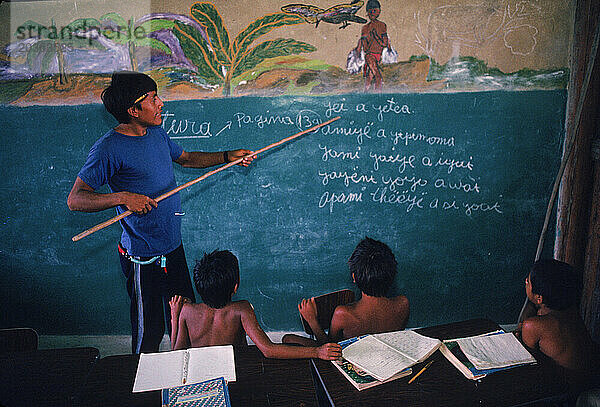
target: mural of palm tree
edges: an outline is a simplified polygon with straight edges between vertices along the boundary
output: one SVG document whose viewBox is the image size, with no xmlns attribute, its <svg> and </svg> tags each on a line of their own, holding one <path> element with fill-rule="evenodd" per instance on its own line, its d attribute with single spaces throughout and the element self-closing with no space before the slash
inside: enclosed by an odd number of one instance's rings
<svg viewBox="0 0 600 407">
<path fill-rule="evenodd" d="M 191 15 L 206 31 L 209 41 L 205 41 L 199 30 L 176 20 L 173 32 L 178 39 L 186 57 L 197 67 L 198 74 L 211 84 L 223 85 L 223 95 L 228 96 L 231 92 L 231 83 L 232 79 L 248 71 L 266 59 L 275 57 L 316 51 L 315 47 L 309 44 L 291 39 L 280 39 L 265 41 L 252 48 L 249 47 L 256 39 L 278 27 L 303 23 L 303 18 L 283 13 L 270 14 L 254 21 L 238 34 L 234 40 L 230 42 L 229 34 L 223 23 L 222 19 L 213 3 L 194 3 L 191 9 Z"/>
<path fill-rule="evenodd" d="M 172 29 L 175 22 L 164 19 L 151 19 L 138 23 L 132 18 L 127 21 L 117 13 L 113 12 L 104 15 L 100 18 L 105 24 L 102 35 L 114 42 L 127 46 L 132 70 L 137 72 L 138 66 L 136 55 L 136 47 L 141 47 L 145 46 L 162 51 L 170 55 L 172 50 L 162 42 L 156 39 L 147 36 L 147 34 L 164 29 Z"/>
<path fill-rule="evenodd" d="M 65 85 L 69 83 L 64 55 L 64 51 L 70 48 L 87 48 L 94 47 L 100 49 L 104 48 L 98 42 L 91 38 L 83 38 L 77 34 L 85 31 L 90 27 L 96 26 L 100 23 L 95 19 L 87 18 L 78 19 L 59 29 L 52 19 L 50 27 L 30 20 L 21 25 L 21 30 L 24 26 L 31 36 L 35 35 L 36 39 L 29 48 L 27 52 L 27 63 L 30 68 L 35 70 L 39 64 L 40 73 L 48 72 L 53 61 L 56 60 L 57 64 L 59 77 L 58 81 L 60 85 Z M 14 36 L 22 36 L 24 33 L 18 30 Z"/>
</svg>

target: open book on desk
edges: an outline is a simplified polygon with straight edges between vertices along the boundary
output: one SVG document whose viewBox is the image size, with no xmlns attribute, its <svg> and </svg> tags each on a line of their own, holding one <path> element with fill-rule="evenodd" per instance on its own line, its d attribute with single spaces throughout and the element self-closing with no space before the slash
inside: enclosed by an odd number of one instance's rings
<svg viewBox="0 0 600 407">
<path fill-rule="evenodd" d="M 446 340 L 440 348 L 441 353 L 468 379 L 475 380 L 482 378 L 491 373 L 523 365 L 536 363 L 535 359 L 524 347 L 512 333 L 504 333 L 504 331 L 496 331 L 485 334 L 471 337 Z"/>
<path fill-rule="evenodd" d="M 417 363 L 422 362 L 443 344 L 440 340 L 422 335 L 410 330 L 404 330 L 385 333 L 366 335 L 342 350 L 342 357 L 380 381 L 385 381 L 402 371 Z"/>
<path fill-rule="evenodd" d="M 134 384 L 133 393 L 138 392 L 163 389 L 201 382 L 211 379 L 222 377 L 228 382 L 236 380 L 233 346 L 227 345 L 223 346 L 213 346 L 166 352 L 152 353 L 141 353 Z"/>
<path fill-rule="evenodd" d="M 354 365 L 342 357 L 341 359 L 331 361 L 333 364 L 352 385 L 359 391 L 392 381 L 399 378 L 412 374 L 412 369 L 408 368 L 401 371 L 384 381 L 378 380 L 362 369 Z M 362 338 L 363 338 L 367 335 L 363 335 L 363 336 L 351 338 L 340 342 L 339 343 L 342 348 L 343 349 Z"/>
</svg>

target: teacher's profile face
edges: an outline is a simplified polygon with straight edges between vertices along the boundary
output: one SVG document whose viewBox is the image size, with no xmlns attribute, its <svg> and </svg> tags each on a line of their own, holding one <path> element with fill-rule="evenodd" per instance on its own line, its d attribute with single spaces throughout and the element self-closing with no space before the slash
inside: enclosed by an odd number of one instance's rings
<svg viewBox="0 0 600 407">
<path fill-rule="evenodd" d="M 155 91 L 150 91 L 144 99 L 140 102 L 141 110 L 139 110 L 138 121 L 143 124 L 147 126 L 156 126 L 162 124 L 162 111 L 163 103 L 162 101 Z"/>
</svg>

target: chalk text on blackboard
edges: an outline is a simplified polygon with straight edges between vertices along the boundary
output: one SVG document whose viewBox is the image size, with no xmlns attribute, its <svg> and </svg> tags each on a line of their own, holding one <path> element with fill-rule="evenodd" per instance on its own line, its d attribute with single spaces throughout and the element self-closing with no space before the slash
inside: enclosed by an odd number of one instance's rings
<svg viewBox="0 0 600 407">
<path fill-rule="evenodd" d="M 406 191 L 398 193 L 389 192 L 388 187 L 378 187 L 375 191 L 370 194 L 373 201 L 378 203 L 399 204 L 407 204 L 406 212 L 410 212 L 415 206 L 421 209 L 423 208 L 423 202 L 424 196 L 412 195 Z"/>
<path fill-rule="evenodd" d="M 360 157 L 359 151 L 348 152 L 344 151 L 337 151 L 333 149 L 326 146 L 319 145 L 319 149 L 323 151 L 322 157 L 322 161 L 328 161 L 328 159 L 354 160 L 359 159 Z"/>
<path fill-rule="evenodd" d="M 385 104 L 379 105 L 373 105 L 374 110 L 378 111 L 377 117 L 379 121 L 384 121 L 384 115 L 390 113 L 398 115 L 399 114 L 411 114 L 413 113 L 407 104 L 401 105 L 396 103 L 393 97 L 389 98 Z"/>
<path fill-rule="evenodd" d="M 347 204 L 353 202 L 362 202 L 362 192 L 358 193 L 343 193 L 345 192 L 339 193 L 325 191 L 322 195 L 319 201 L 319 208 L 323 208 L 329 205 L 330 214 L 332 213 L 334 204 L 338 203 L 341 204 Z"/>
<path fill-rule="evenodd" d="M 359 174 L 355 172 L 349 174 L 347 171 L 330 171 L 332 172 L 319 171 L 318 175 L 322 178 L 322 184 L 327 185 L 330 180 L 336 180 L 341 179 L 344 185 L 347 187 L 352 183 L 354 184 L 365 183 L 377 184 L 377 180 L 372 176 L 374 175 Z"/>
<path fill-rule="evenodd" d="M 406 170 L 407 166 L 415 168 L 414 162 L 416 157 L 413 155 L 408 156 L 399 154 L 393 155 L 378 154 L 376 153 L 370 152 L 369 156 L 373 161 L 373 167 L 375 171 L 379 170 L 379 163 L 398 163 L 398 170 L 401 174 Z"/>
</svg>

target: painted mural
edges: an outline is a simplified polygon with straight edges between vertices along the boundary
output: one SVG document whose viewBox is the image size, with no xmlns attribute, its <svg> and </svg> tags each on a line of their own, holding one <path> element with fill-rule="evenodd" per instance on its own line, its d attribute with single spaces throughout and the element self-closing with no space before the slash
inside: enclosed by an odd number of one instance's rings
<svg viewBox="0 0 600 407">
<path fill-rule="evenodd" d="M 314 0 L 310 4 L 271 0 L 254 4 L 218 1 L 181 4 L 182 13 L 155 10 L 139 17 L 108 9 L 97 15 L 64 14 L 75 17 L 68 21 L 56 21 L 42 12 L 34 21 L 9 10 L 12 3 L 2 3 L 4 27 L 10 27 L 10 32 L 2 38 L 0 57 L 0 103 L 17 105 L 98 103 L 100 91 L 108 85 L 111 73 L 116 70 L 136 70 L 146 72 L 158 82 L 161 96 L 166 100 L 216 98 L 236 96 L 325 95 L 345 93 L 378 92 L 394 93 L 499 90 L 566 89 L 569 34 L 570 20 L 569 8 L 560 9 L 558 1 L 493 0 L 478 2 L 430 2 L 426 8 L 420 1 L 405 2 L 352 0 L 348 3 Z"/>
</svg>

